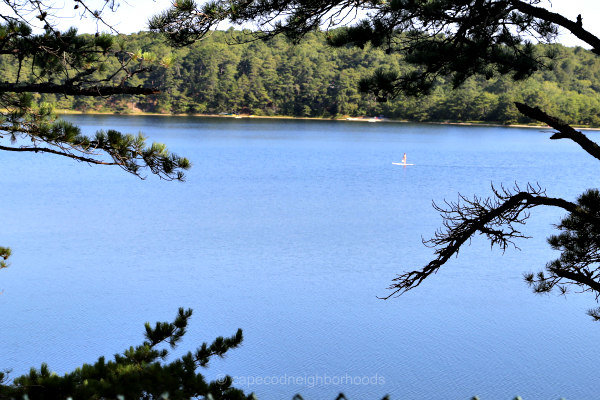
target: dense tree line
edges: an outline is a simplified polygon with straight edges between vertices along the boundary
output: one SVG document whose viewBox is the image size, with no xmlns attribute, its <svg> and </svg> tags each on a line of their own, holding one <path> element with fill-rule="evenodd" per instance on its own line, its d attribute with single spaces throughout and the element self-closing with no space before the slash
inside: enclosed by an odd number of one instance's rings
<svg viewBox="0 0 600 400">
<path fill-rule="evenodd" d="M 587 50 L 554 45 L 558 54 L 553 70 L 539 72 L 525 82 L 515 82 L 509 76 L 487 80 L 482 77 L 470 78 L 456 91 L 447 83 L 436 87 L 430 96 L 412 97 L 401 96 L 386 102 L 379 102 L 371 95 L 360 93 L 359 80 L 375 70 L 392 70 L 405 71 L 410 68 L 398 54 L 386 54 L 381 50 L 366 46 L 362 48 L 330 48 L 325 42 L 325 32 L 310 33 L 300 44 L 294 45 L 283 37 L 276 37 L 267 42 L 260 41 L 231 45 L 242 38 L 248 40 L 248 33 L 231 30 L 215 32 L 194 45 L 178 49 L 170 48 L 159 35 L 143 32 L 122 37 L 123 47 L 139 49 L 133 57 L 159 66 L 150 72 L 130 77 L 130 85 L 158 86 L 163 92 L 149 96 L 114 96 L 110 98 L 76 96 L 67 98 L 59 95 L 40 95 L 39 100 L 56 104 L 58 108 L 91 111 L 180 113 L 201 114 L 238 113 L 273 116 L 277 115 L 307 117 L 379 116 L 416 121 L 481 121 L 495 123 L 517 123 L 530 122 L 514 107 L 514 101 L 536 104 L 571 124 L 600 126 L 600 60 Z M 16 73 L 16 66 L 5 59 L 0 64 L 8 77 Z"/>
</svg>

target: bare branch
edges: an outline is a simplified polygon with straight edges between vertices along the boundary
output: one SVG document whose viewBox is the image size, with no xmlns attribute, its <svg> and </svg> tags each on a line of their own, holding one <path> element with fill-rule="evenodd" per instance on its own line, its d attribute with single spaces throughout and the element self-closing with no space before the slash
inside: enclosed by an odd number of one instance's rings
<svg viewBox="0 0 600 400">
<path fill-rule="evenodd" d="M 444 220 L 444 230 L 437 231 L 432 239 L 423 242 L 427 245 L 436 248 L 435 253 L 437 257 L 421 269 L 404 273 L 395 278 L 393 284 L 388 288 L 393 291 L 385 299 L 401 294 L 420 285 L 423 280 L 435 273 L 454 255 L 458 254 L 461 247 L 477 233 L 484 235 L 489 239 L 492 245 L 498 245 L 503 251 L 510 245 L 514 245 L 514 240 L 526 237 L 517 229 L 515 225 L 523 225 L 529 216 L 526 210 L 542 205 L 558 207 L 570 212 L 578 212 L 578 205 L 560 198 L 545 197 L 545 191 L 538 187 L 527 185 L 526 191 L 520 191 L 519 187 L 515 186 L 516 193 L 504 188 L 499 190 L 492 188 L 494 192 L 494 198 L 483 199 L 476 197 L 469 199 L 461 195 L 457 203 L 446 203 L 447 209 L 433 205 L 440 212 Z"/>
</svg>

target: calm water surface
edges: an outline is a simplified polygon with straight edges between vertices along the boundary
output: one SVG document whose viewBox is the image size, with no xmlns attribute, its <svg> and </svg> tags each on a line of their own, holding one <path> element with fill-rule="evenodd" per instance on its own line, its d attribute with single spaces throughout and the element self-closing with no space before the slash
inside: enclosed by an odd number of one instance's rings
<svg viewBox="0 0 600 400">
<path fill-rule="evenodd" d="M 13 247 L 12 267 L 1 272 L 0 360 L 16 376 L 45 361 L 60 374 L 102 355 L 110 356 L 142 341 L 144 321 L 171 320 L 180 305 L 195 309 L 188 335 L 178 350 L 184 352 L 217 336 L 233 334 L 238 327 L 244 328 L 244 345 L 211 364 L 205 375 L 213 379 L 224 372 L 238 378 L 238 386 L 262 399 L 289 399 L 298 392 L 308 399 L 333 399 L 341 390 L 351 399 L 377 399 L 388 393 L 392 399 L 467 399 L 476 394 L 483 399 L 509 399 L 518 394 L 528 399 L 589 399 L 597 397 L 600 326 L 584 314 L 596 302 L 586 295 L 534 296 L 522 281 L 522 272 L 539 270 L 556 255 L 544 242 L 563 213 L 552 209 L 537 209 L 525 231 L 535 238 L 518 243 L 522 251 L 510 249 L 504 254 L 479 238 L 418 289 L 394 300 L 379 301 L 394 275 L 429 262 L 432 251 L 421 245 L 421 236 L 429 237 L 441 222 L 430 201 L 454 200 L 458 194 L 489 194 L 491 184 L 538 182 L 552 195 L 575 199 L 580 192 L 597 184 L 597 165 L 570 142 L 548 140 L 549 133 L 531 129 L 303 121 L 231 120 L 191 118 L 80 116 L 68 117 L 89 133 L 113 127 L 132 134 L 140 131 L 194 161 L 186 183 L 165 182 L 149 176 L 144 182 L 113 167 L 92 167 L 52 156 L 3 153 L 0 175 L 3 187 L 1 244 Z M 414 167 L 392 166 L 406 152 Z M 269 384 L 245 384 L 265 378 Z"/>
</svg>

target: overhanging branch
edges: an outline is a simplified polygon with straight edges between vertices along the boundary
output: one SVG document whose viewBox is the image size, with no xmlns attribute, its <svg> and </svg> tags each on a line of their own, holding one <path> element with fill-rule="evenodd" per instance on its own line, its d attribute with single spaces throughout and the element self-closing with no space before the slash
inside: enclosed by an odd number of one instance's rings
<svg viewBox="0 0 600 400">
<path fill-rule="evenodd" d="M 446 230 L 436 232 L 435 237 L 425 243 L 437 247 L 435 253 L 437 257 L 421 269 L 407 272 L 395 278 L 393 284 L 388 288 L 393 291 L 385 299 L 401 294 L 418 286 L 429 276 L 436 273 L 450 258 L 458 253 L 461 247 L 477 233 L 486 235 L 492 244 L 497 244 L 504 250 L 508 244 L 514 244 L 513 239 L 526 237 L 514 228 L 512 224 L 523 224 L 528 217 L 526 210 L 542 205 L 558 207 L 573 213 L 582 212 L 576 204 L 560 198 L 546 197 L 544 191 L 528 185 L 528 191 L 521 191 L 513 194 L 505 189 L 498 191 L 494 189 L 495 199 L 483 199 L 475 198 L 471 200 L 461 197 L 462 202 L 456 203 L 448 203 L 449 209 L 446 210 L 436 207 L 442 214 Z"/>
<path fill-rule="evenodd" d="M 10 151 L 17 152 L 34 152 L 49 153 L 63 156 L 87 163 L 102 165 L 119 165 L 115 162 L 106 162 L 91 158 L 87 157 L 79 156 L 68 152 L 55 150 L 53 149 L 42 147 L 9 147 L 0 145 L 0 150 Z"/>
<path fill-rule="evenodd" d="M 583 285 L 587 286 L 598 294 L 600 293 L 600 282 L 597 281 L 588 276 L 583 273 L 575 271 L 564 269 L 556 269 L 552 271 L 557 276 L 561 278 L 566 278 Z"/>
<path fill-rule="evenodd" d="M 76 85 L 62 85 L 50 83 L 27 84 L 13 83 L 6 83 L 0 83 L 0 93 L 4 92 L 17 93 L 46 93 L 70 95 L 95 96 L 106 96 L 123 94 L 132 95 L 148 95 L 160 93 L 160 90 L 156 88 L 138 87 L 114 86 L 86 86 L 84 87 Z"/>
<path fill-rule="evenodd" d="M 525 14 L 556 24 L 565 28 L 578 38 L 592 46 L 592 50 L 595 54 L 600 55 L 600 38 L 583 28 L 582 24 L 575 21 L 570 20 L 562 15 L 548 10 L 544 8 L 538 7 L 522 1 L 521 0 L 511 1 L 511 3 L 514 7 Z"/>
<path fill-rule="evenodd" d="M 581 132 L 576 130 L 572 127 L 559 119 L 549 115 L 537 107 L 531 107 L 522 103 L 516 102 L 515 104 L 518 110 L 524 115 L 535 120 L 542 122 L 559 131 L 549 138 L 554 140 L 566 138 L 572 140 L 581 146 L 587 153 L 600 160 L 600 146 L 591 140 Z"/>
</svg>

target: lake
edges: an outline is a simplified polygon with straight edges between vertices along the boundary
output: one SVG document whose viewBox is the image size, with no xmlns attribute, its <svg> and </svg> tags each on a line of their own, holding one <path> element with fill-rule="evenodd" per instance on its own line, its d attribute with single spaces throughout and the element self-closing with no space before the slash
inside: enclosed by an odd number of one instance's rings
<svg viewBox="0 0 600 400">
<path fill-rule="evenodd" d="M 180 354 L 242 327 L 245 335 L 243 346 L 212 362 L 204 374 L 211 379 L 227 374 L 236 378 L 236 386 L 265 400 L 290 399 L 298 392 L 307 399 L 333 399 L 342 391 L 350 399 L 379 399 L 388 393 L 392 399 L 511 399 L 518 394 L 526 399 L 588 399 L 597 397 L 600 326 L 584 313 L 597 304 L 592 296 L 572 293 L 565 297 L 533 295 L 522 279 L 523 272 L 537 271 L 557 256 L 545 242 L 564 212 L 550 208 L 535 208 L 524 232 L 534 238 L 517 242 L 521 250 L 508 249 L 504 254 L 480 237 L 418 288 L 396 299 L 380 300 L 395 275 L 428 263 L 433 251 L 421 245 L 442 223 L 430 201 L 456 200 L 458 195 L 489 195 L 491 185 L 537 182 L 552 195 L 574 200 L 585 188 L 596 187 L 598 164 L 570 141 L 549 141 L 550 132 L 537 129 L 350 122 L 136 116 L 68 116 L 87 133 L 112 128 L 131 133 L 141 132 L 194 162 L 185 183 L 162 181 L 152 175 L 143 181 L 115 167 L 91 166 L 55 156 L 2 153 L 3 200 L 0 245 L 12 247 L 11 267 L 0 272 L 2 323 L 0 327 L 1 368 L 12 368 L 13 378 L 44 362 L 61 374 L 103 355 L 110 356 L 142 341 L 144 321 L 171 321 L 180 306 L 194 308 L 188 334 L 178 349 Z M 397 166 L 405 152 L 412 167 Z M 598 142 L 599 133 L 589 133 Z"/>
</svg>

